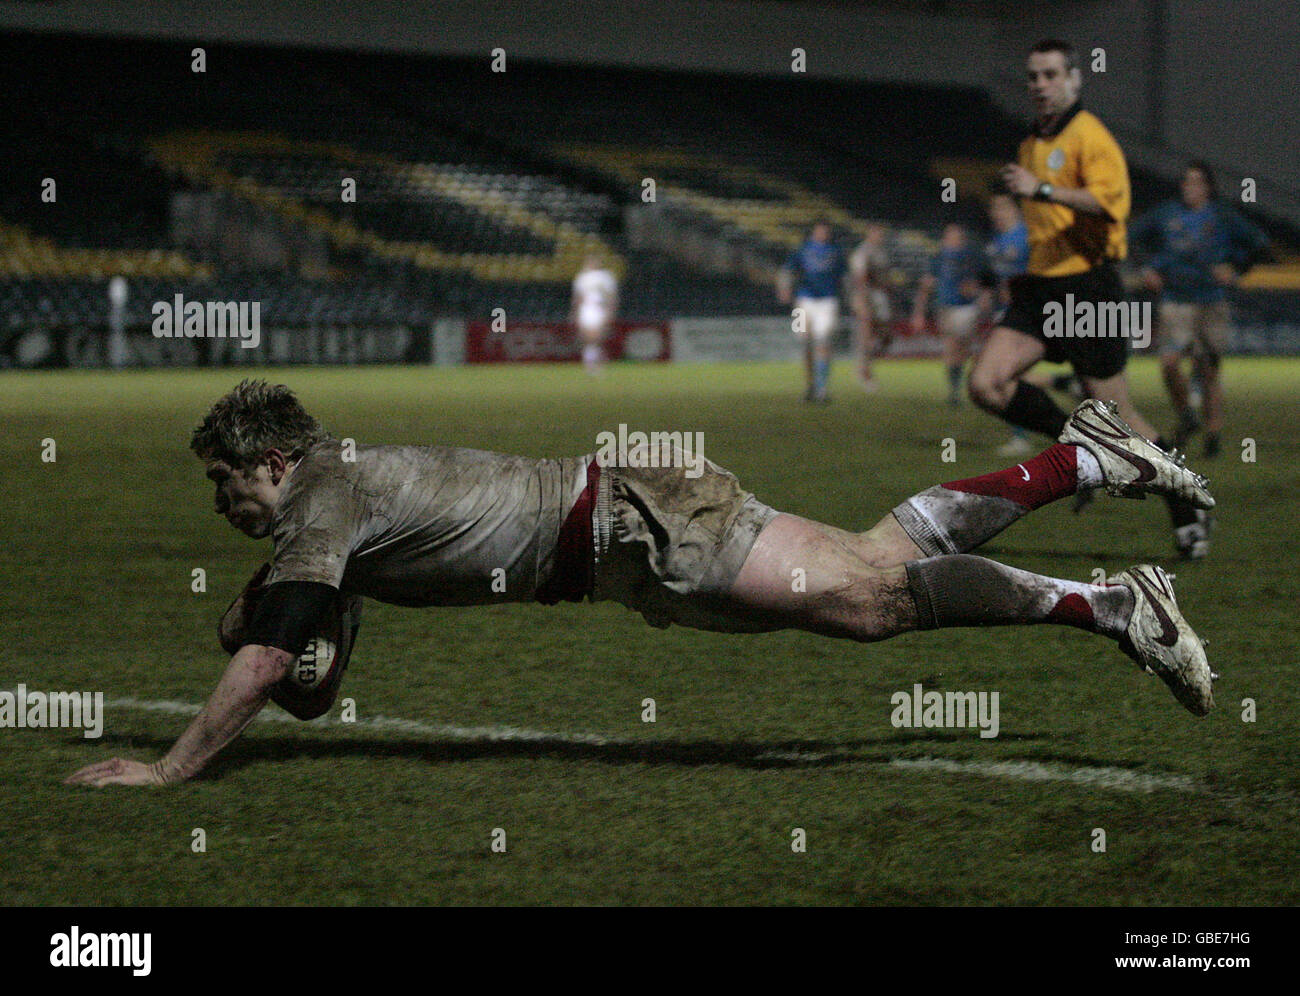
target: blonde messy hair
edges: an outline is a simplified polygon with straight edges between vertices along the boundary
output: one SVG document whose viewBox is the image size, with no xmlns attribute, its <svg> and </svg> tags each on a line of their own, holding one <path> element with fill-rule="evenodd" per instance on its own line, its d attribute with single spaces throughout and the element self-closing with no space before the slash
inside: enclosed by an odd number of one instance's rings
<svg viewBox="0 0 1300 996">
<path fill-rule="evenodd" d="M 321 423 L 306 412 L 292 391 L 285 385 L 270 385 L 266 381 L 245 379 L 214 403 L 200 424 L 193 431 L 189 447 L 203 460 L 219 459 L 238 469 L 249 470 L 260 462 L 267 449 L 278 449 L 290 460 L 299 459 L 313 446 L 330 436 Z"/>
</svg>

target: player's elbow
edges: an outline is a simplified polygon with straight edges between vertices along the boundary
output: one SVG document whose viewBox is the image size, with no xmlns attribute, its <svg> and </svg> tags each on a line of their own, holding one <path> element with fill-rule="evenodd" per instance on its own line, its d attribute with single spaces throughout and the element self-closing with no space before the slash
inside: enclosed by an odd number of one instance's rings
<svg viewBox="0 0 1300 996">
<path fill-rule="evenodd" d="M 1106 192 L 1084 188 L 1082 201 L 1075 208 L 1076 212 L 1097 216 L 1112 224 L 1117 223 L 1117 213 L 1107 206 L 1108 202 L 1114 203 L 1115 198 Z"/>
<path fill-rule="evenodd" d="M 236 653 L 233 662 L 243 667 L 250 681 L 259 692 L 268 690 L 286 677 L 294 660 L 294 655 L 280 648 L 250 644 L 244 646 Z"/>
</svg>

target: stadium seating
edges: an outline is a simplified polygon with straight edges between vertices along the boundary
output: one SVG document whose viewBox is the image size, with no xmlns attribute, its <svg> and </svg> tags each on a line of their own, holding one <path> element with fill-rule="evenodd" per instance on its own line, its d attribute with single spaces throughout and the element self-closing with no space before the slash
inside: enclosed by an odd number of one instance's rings
<svg viewBox="0 0 1300 996">
<path fill-rule="evenodd" d="M 932 233 L 950 216 L 978 222 L 978 201 L 967 197 L 956 215 L 939 201 L 933 163 L 960 158 L 977 171 L 1004 158 L 1020 126 L 1000 116 L 979 91 L 813 81 L 806 82 L 513 63 L 508 73 L 492 73 L 486 61 L 209 46 L 205 73 L 192 72 L 188 47 L 148 42 L 12 35 L 0 40 L 0 80 L 15 110 L 0 123 L 7 183 L 0 187 L 0 328 L 105 324 L 107 279 L 120 273 L 132 282 L 127 322 L 147 323 L 151 301 L 172 297 L 262 301 L 262 320 L 286 324 L 430 322 L 441 316 L 484 317 L 497 306 L 522 319 L 562 320 L 568 312 L 568 283 L 588 252 L 605 256 L 622 278 L 622 312 L 637 319 L 772 312 L 772 274 L 817 216 L 829 218 L 847 243 L 861 235 L 869 219 L 889 221 L 898 281 L 906 282 L 933 246 Z M 56 183 L 53 203 L 40 198 L 47 177 Z M 643 199 L 646 178 L 657 184 L 653 204 Z"/>
</svg>

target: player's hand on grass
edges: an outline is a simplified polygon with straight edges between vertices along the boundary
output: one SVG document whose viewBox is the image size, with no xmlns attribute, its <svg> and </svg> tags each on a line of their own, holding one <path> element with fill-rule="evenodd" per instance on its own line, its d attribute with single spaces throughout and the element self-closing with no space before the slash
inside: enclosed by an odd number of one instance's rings
<svg viewBox="0 0 1300 996">
<path fill-rule="evenodd" d="M 159 785 L 164 783 L 155 766 L 124 758 L 112 758 L 112 759 L 85 766 L 66 779 L 63 784 L 73 785 L 80 784 L 98 788 L 110 785 Z"/>
</svg>

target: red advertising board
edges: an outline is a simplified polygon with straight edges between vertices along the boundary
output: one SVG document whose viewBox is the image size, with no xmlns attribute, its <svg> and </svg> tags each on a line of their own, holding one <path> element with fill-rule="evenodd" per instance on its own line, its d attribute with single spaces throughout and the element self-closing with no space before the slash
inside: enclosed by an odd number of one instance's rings
<svg viewBox="0 0 1300 996">
<path fill-rule="evenodd" d="M 467 363 L 534 362 L 567 362 L 580 360 L 581 346 L 575 329 L 570 323 L 525 321 L 468 321 L 465 325 L 465 359 Z M 606 356 L 613 360 L 667 361 L 671 359 L 671 337 L 668 322 L 617 321 L 605 342 Z"/>
</svg>

